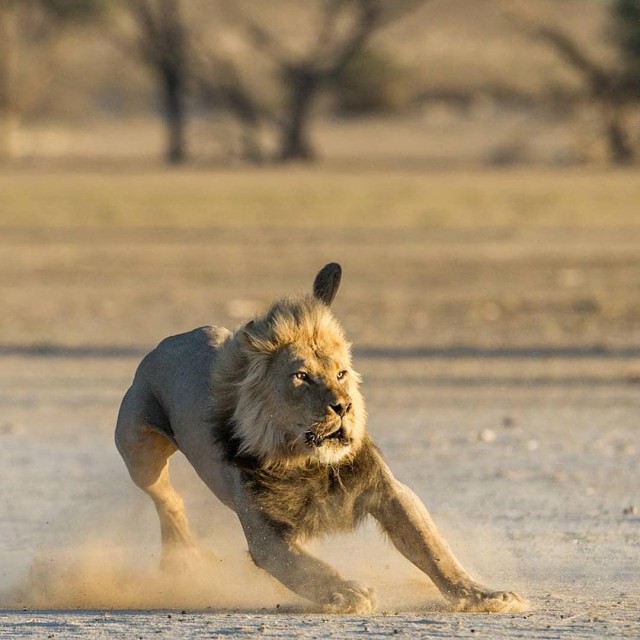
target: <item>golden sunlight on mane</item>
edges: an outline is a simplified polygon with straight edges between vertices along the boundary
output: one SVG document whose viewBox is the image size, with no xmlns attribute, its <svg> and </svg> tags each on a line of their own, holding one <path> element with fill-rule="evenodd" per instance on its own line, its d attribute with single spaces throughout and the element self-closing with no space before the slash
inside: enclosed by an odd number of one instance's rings
<svg viewBox="0 0 640 640">
<path fill-rule="evenodd" d="M 338 348 L 348 349 L 348 345 L 342 328 L 331 311 L 325 304 L 310 296 L 297 299 L 284 299 L 275 303 L 264 317 L 256 320 L 252 324 L 250 330 L 251 336 L 268 351 L 272 352 L 288 344 L 300 343 L 315 347 L 322 346 L 332 351 Z"/>
<path fill-rule="evenodd" d="M 351 367 L 350 346 L 339 323 L 325 304 L 310 296 L 295 299 L 287 298 L 275 303 L 263 317 L 255 319 L 238 332 L 238 337 L 228 342 L 221 357 L 216 379 L 227 392 L 223 395 L 234 408 L 233 417 L 236 433 L 241 442 L 240 453 L 257 456 L 263 463 L 273 467 L 297 466 L 309 462 L 308 456 L 292 456 L 290 444 L 285 439 L 286 428 L 292 420 L 281 400 L 273 391 L 274 379 L 282 379 L 289 373 L 274 365 L 276 354 L 289 345 L 298 345 L 326 355 Z M 357 373 L 351 372 L 353 403 L 358 423 L 357 431 L 364 430 L 364 404 L 357 387 L 360 378 Z M 296 415 L 296 422 L 305 417 Z M 217 387 L 218 398 L 223 396 Z"/>
</svg>

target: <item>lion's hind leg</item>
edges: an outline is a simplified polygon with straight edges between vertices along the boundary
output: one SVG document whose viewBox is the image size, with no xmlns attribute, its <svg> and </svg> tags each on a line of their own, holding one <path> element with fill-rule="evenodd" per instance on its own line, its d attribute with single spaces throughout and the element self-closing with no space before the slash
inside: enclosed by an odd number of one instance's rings
<svg viewBox="0 0 640 640">
<path fill-rule="evenodd" d="M 174 442 L 151 425 L 141 420 L 130 419 L 122 409 L 116 432 L 116 445 L 123 458 L 134 483 L 149 495 L 154 502 L 159 517 L 161 533 L 161 568 L 170 571 L 179 571 L 187 569 L 192 565 L 198 556 L 196 545 L 188 524 L 183 500 L 170 481 L 168 459 L 177 449 Z"/>
</svg>

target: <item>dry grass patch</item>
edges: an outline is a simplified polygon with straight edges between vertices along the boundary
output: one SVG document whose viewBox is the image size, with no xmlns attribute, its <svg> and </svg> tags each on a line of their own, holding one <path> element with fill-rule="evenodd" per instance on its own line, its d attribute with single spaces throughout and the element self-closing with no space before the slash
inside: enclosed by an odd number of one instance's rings
<svg viewBox="0 0 640 640">
<path fill-rule="evenodd" d="M 637 208 L 640 201 L 640 181 L 635 171 L 576 170 L 560 172 L 545 170 L 426 172 L 420 171 L 366 171 L 335 168 L 313 169 L 302 168 L 290 170 L 185 171 L 173 172 L 163 170 L 127 173 L 69 172 L 48 173 L 38 172 L 0 174 L 0 228 L 8 229 L 249 229 L 257 227 L 331 230 L 376 227 L 390 228 L 533 227 L 563 228 L 639 227 Z"/>
</svg>

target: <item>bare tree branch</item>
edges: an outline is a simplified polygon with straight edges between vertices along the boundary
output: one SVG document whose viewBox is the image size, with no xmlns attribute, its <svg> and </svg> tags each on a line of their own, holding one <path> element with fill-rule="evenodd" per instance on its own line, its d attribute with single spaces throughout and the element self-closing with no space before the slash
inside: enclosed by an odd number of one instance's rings
<svg viewBox="0 0 640 640">
<path fill-rule="evenodd" d="M 609 91 L 612 83 L 611 72 L 593 59 L 577 41 L 559 28 L 536 21 L 519 13 L 506 13 L 507 17 L 520 31 L 531 38 L 548 44 L 571 66 L 579 72 L 587 81 L 591 91 L 596 95 Z"/>
<path fill-rule="evenodd" d="M 378 26 L 382 19 L 382 14 L 380 2 L 373 0 L 359 0 L 357 10 L 357 17 L 351 30 L 344 40 L 341 47 L 333 52 L 332 57 L 326 65 L 324 72 L 327 78 L 334 78 L 338 76 L 357 53 L 363 49 L 367 42 Z"/>
<path fill-rule="evenodd" d="M 345 6 L 350 0 L 325 0 L 322 5 L 323 7 L 321 19 L 321 26 L 318 31 L 315 47 L 313 47 L 311 54 L 311 58 L 316 58 L 332 46 L 332 41 L 335 35 L 336 25 L 338 20 Z"/>
<path fill-rule="evenodd" d="M 204 47 L 196 47 L 199 52 L 193 62 L 192 69 L 192 78 L 209 99 L 223 103 L 242 121 L 256 125 L 262 118 L 277 125 L 283 124 L 281 120 L 273 110 L 259 100 L 247 87 L 237 66 L 230 58 L 224 58 L 209 51 L 204 53 Z"/>
<path fill-rule="evenodd" d="M 142 57 L 148 61 L 157 60 L 159 55 L 158 46 L 157 47 L 159 30 L 156 20 L 156 17 L 151 8 L 150 4 L 145 0 L 129 0 L 130 11 L 138 27 L 139 32 L 136 41 L 137 46 Z"/>
<path fill-rule="evenodd" d="M 230 2 L 222 2 L 221 7 L 223 12 L 228 18 L 229 22 L 238 24 L 247 35 L 254 46 L 276 64 L 281 67 L 287 66 L 294 57 L 291 51 L 272 32 L 261 25 L 248 16 L 246 11 L 242 11 L 234 0 Z"/>
</svg>

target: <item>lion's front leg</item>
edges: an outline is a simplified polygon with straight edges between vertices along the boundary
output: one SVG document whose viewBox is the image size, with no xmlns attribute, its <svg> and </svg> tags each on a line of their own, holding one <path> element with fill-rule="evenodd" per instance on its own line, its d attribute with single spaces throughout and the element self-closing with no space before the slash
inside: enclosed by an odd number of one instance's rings
<svg viewBox="0 0 640 640">
<path fill-rule="evenodd" d="M 254 522 L 249 529 L 245 528 L 250 554 L 256 565 L 268 572 L 288 588 L 299 595 L 319 605 L 324 612 L 335 613 L 367 614 L 372 612 L 375 604 L 372 591 L 354 581 L 345 580 L 335 569 L 311 555 L 297 544 L 288 542 L 264 523 L 256 528 Z"/>
<path fill-rule="evenodd" d="M 390 476 L 384 490 L 371 507 L 370 512 L 378 520 L 397 548 L 403 555 L 431 578 L 445 598 L 459 611 L 492 612 L 510 612 L 523 610 L 526 606 L 525 602 L 517 593 L 494 591 L 479 584 L 464 570 L 437 529 L 427 510 L 418 497 L 407 487 Z"/>
<path fill-rule="evenodd" d="M 372 591 L 354 581 L 345 580 L 336 570 L 308 553 L 297 543 L 288 541 L 259 511 L 255 506 L 246 501 L 237 511 L 247 539 L 250 554 L 256 565 L 269 573 L 292 591 L 320 606 L 324 612 L 337 613 L 368 614 L 372 612 L 375 604 Z"/>
</svg>

